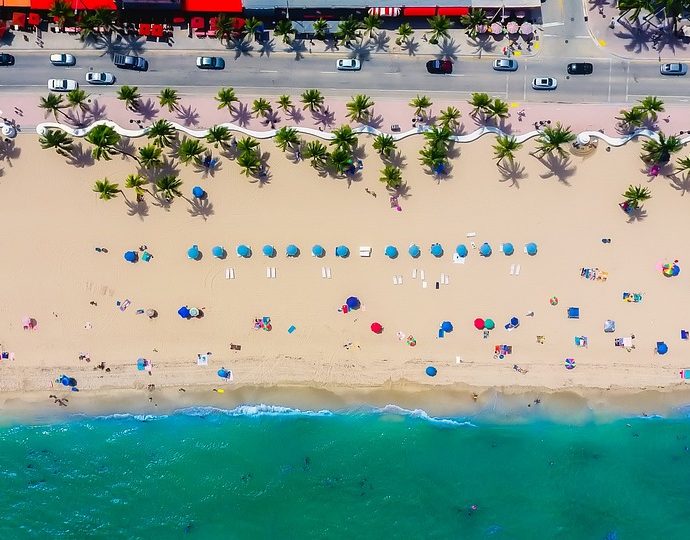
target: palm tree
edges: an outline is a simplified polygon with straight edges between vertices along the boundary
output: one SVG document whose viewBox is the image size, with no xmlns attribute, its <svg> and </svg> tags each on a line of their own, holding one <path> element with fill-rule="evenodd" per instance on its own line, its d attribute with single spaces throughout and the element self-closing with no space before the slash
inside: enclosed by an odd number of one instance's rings
<svg viewBox="0 0 690 540">
<path fill-rule="evenodd" d="M 73 148 L 73 139 L 64 131 L 60 129 L 46 129 L 40 137 L 39 142 L 43 149 L 47 149 L 54 148 L 59 155 L 66 156 L 70 154 Z"/>
<path fill-rule="evenodd" d="M 391 165 L 386 165 L 381 171 L 380 181 L 386 184 L 387 189 L 395 189 L 399 188 L 402 184 L 402 174 L 401 169 L 395 166 Z"/>
<path fill-rule="evenodd" d="M 328 31 L 328 23 L 324 18 L 320 18 L 313 22 L 314 37 L 320 40 L 324 40 Z"/>
<path fill-rule="evenodd" d="M 178 107 L 180 99 L 176 90 L 171 88 L 164 88 L 159 95 L 159 100 L 161 107 L 167 107 L 169 112 L 171 112 L 174 110 L 179 110 L 179 107 Z"/>
<path fill-rule="evenodd" d="M 531 155 L 537 155 L 541 158 L 556 151 L 562 157 L 566 157 L 566 152 L 561 146 L 572 142 L 576 139 L 576 135 L 572 133 L 569 127 L 565 128 L 558 122 L 555 127 L 548 126 L 542 129 L 537 139 L 538 147 Z"/>
<path fill-rule="evenodd" d="M 349 45 L 350 42 L 360 37 L 361 23 L 350 14 L 346 19 L 340 21 L 336 31 L 336 38 L 344 45 Z"/>
<path fill-rule="evenodd" d="M 241 154 L 251 152 L 255 152 L 259 147 L 259 142 L 255 139 L 251 137 L 245 137 L 237 142 L 236 148 L 238 153 Z"/>
<path fill-rule="evenodd" d="M 450 19 L 443 15 L 436 15 L 427 19 L 430 28 L 429 35 L 429 42 L 436 45 L 440 39 L 443 38 L 447 39 L 450 37 L 449 30 L 452 24 Z"/>
<path fill-rule="evenodd" d="M 311 141 L 306 144 L 303 151 L 303 154 L 306 159 L 311 159 L 311 166 L 315 168 L 323 167 L 326 163 L 328 158 L 328 152 L 326 146 L 319 141 Z"/>
<path fill-rule="evenodd" d="M 262 22 L 258 19 L 254 17 L 251 17 L 245 20 L 243 29 L 248 37 L 249 35 L 248 41 L 252 41 L 257 30 L 262 26 Z"/>
<path fill-rule="evenodd" d="M 87 40 L 88 38 L 96 35 L 100 32 L 95 31 L 99 26 L 99 24 L 95 17 L 90 13 L 83 11 L 79 19 L 80 35 L 79 37 L 82 42 Z"/>
<path fill-rule="evenodd" d="M 475 39 L 477 36 L 477 27 L 482 25 L 487 26 L 489 21 L 485 11 L 480 8 L 472 8 L 467 14 L 461 17 L 461 23 L 467 27 L 466 33 L 470 38 Z"/>
<path fill-rule="evenodd" d="M 132 86 L 122 85 L 117 91 L 117 98 L 125 103 L 125 107 L 131 110 L 136 111 L 139 105 L 139 100 L 141 97 L 137 86 Z"/>
<path fill-rule="evenodd" d="M 301 102 L 304 104 L 303 109 L 309 109 L 312 113 L 317 109 L 321 109 L 324 102 L 324 98 L 320 91 L 315 89 L 309 89 L 304 91 L 301 95 Z"/>
<path fill-rule="evenodd" d="M 333 138 L 330 142 L 330 145 L 335 147 L 336 149 L 345 150 L 351 153 L 353 149 L 357 146 L 357 136 L 349 125 L 345 124 L 340 127 L 335 129 L 332 132 Z"/>
<path fill-rule="evenodd" d="M 473 108 L 470 114 L 474 117 L 480 112 L 485 113 L 490 105 L 492 104 L 492 100 L 490 96 L 486 93 L 478 93 L 476 92 L 471 94 L 471 98 L 468 102 Z"/>
<path fill-rule="evenodd" d="M 151 169 L 160 165 L 163 163 L 161 156 L 162 154 L 162 149 L 154 144 L 148 144 L 138 149 L 139 161 L 144 168 Z"/>
<path fill-rule="evenodd" d="M 494 154 L 498 164 L 504 159 L 508 159 L 512 163 L 514 160 L 514 153 L 522 147 L 522 143 L 517 141 L 516 137 L 508 135 L 501 135 L 496 138 L 496 142 L 493 146 Z"/>
<path fill-rule="evenodd" d="M 47 97 L 41 97 L 39 107 L 53 114 L 57 121 L 57 113 L 63 114 L 66 118 L 67 116 L 65 112 L 61 110 L 67 106 L 63 101 L 63 96 L 52 93 L 48 93 Z"/>
<path fill-rule="evenodd" d="M 74 11 L 71 6 L 70 3 L 65 0 L 55 0 L 48 12 L 48 16 L 56 22 L 61 30 L 65 27 L 67 21 L 72 19 L 74 15 Z"/>
<path fill-rule="evenodd" d="M 294 29 L 291 21 L 287 19 L 282 19 L 275 25 L 274 32 L 275 36 L 282 36 L 282 40 L 284 44 L 290 44 L 295 34 L 296 33 Z"/>
<path fill-rule="evenodd" d="M 133 189 L 136 195 L 137 200 L 141 200 L 147 191 L 144 186 L 148 185 L 148 181 L 138 174 L 129 174 L 125 179 L 125 187 L 129 189 Z"/>
<path fill-rule="evenodd" d="M 87 103 L 90 96 L 83 89 L 77 88 L 67 92 L 66 97 L 67 97 L 67 101 L 72 108 L 79 107 L 83 111 L 89 108 L 88 107 Z"/>
<path fill-rule="evenodd" d="M 162 148 L 171 146 L 172 142 L 176 135 L 175 129 L 170 122 L 164 119 L 159 119 L 150 125 L 147 130 L 147 137 L 153 140 L 154 144 Z"/>
<path fill-rule="evenodd" d="M 182 185 L 182 181 L 176 176 L 171 174 L 169 175 L 165 175 L 157 179 L 155 185 L 158 192 L 162 193 L 164 199 L 169 202 L 173 200 L 175 196 L 182 197 L 182 193 L 180 189 Z"/>
<path fill-rule="evenodd" d="M 392 135 L 384 134 L 380 134 L 375 137 L 373 144 L 373 148 L 378 151 L 380 155 L 386 158 L 389 157 L 396 148 L 396 144 Z"/>
<path fill-rule="evenodd" d="M 413 29 L 409 23 L 402 23 L 398 28 L 397 33 L 399 38 L 396 38 L 396 43 L 399 47 L 403 43 L 409 43 L 409 39 L 414 33 Z"/>
<path fill-rule="evenodd" d="M 424 132 L 424 137 L 427 141 L 427 145 L 430 147 L 435 147 L 443 149 L 446 153 L 452 141 L 451 140 L 452 133 L 449 128 L 442 126 L 435 126 Z"/>
<path fill-rule="evenodd" d="M 678 158 L 677 161 L 677 165 L 675 169 L 674 174 L 687 172 L 690 171 L 690 157 L 686 157 L 684 158 Z"/>
<path fill-rule="evenodd" d="M 340 175 L 344 174 L 352 165 L 353 161 L 351 152 L 343 148 L 337 148 L 328 155 L 328 164 Z"/>
<path fill-rule="evenodd" d="M 426 116 L 427 112 L 426 110 L 430 108 L 433 104 L 431 100 L 426 96 L 420 96 L 419 94 L 409 102 L 409 105 L 415 109 L 415 116 L 419 116 L 422 115 Z"/>
<path fill-rule="evenodd" d="M 294 107 L 293 103 L 290 96 L 286 94 L 279 96 L 278 101 L 277 99 L 278 104 L 278 108 L 286 112 L 293 109 Z"/>
<path fill-rule="evenodd" d="M 96 23 L 97 27 L 104 28 L 106 33 L 108 33 L 116 27 L 118 26 L 117 21 L 118 15 L 112 10 L 104 8 L 97 8 L 91 13 Z"/>
<path fill-rule="evenodd" d="M 461 112 L 457 108 L 450 106 L 440 112 L 439 117 L 442 126 L 449 129 L 454 130 L 458 125 L 458 120 L 461 116 Z"/>
<path fill-rule="evenodd" d="M 681 150 L 683 145 L 678 137 L 672 135 L 667 137 L 663 132 L 658 132 L 658 140 L 653 139 L 649 139 L 643 143 L 641 158 L 645 163 L 660 164 L 664 164 L 670 162 L 671 154 Z"/>
<path fill-rule="evenodd" d="M 259 116 L 263 117 L 267 116 L 272 111 L 272 107 L 269 101 L 261 97 L 254 100 L 252 107 L 252 111 L 258 118 Z"/>
<path fill-rule="evenodd" d="M 231 112 L 235 111 L 234 110 L 233 102 L 239 102 L 234 90 L 232 87 L 226 87 L 219 90 L 215 99 L 219 102 L 217 109 L 227 108 Z"/>
<path fill-rule="evenodd" d="M 374 104 L 370 97 L 362 94 L 359 94 L 352 97 L 352 100 L 345 105 L 348 111 L 348 116 L 352 121 L 361 122 L 370 115 L 370 109 Z"/>
<path fill-rule="evenodd" d="M 650 0 L 619 0 L 617 5 L 619 10 L 622 14 L 632 10 L 632 12 L 627 18 L 632 21 L 637 19 L 643 10 L 650 12 L 656 11 L 653 2 Z"/>
<path fill-rule="evenodd" d="M 432 170 L 436 170 L 441 165 L 445 165 L 447 162 L 447 151 L 442 147 L 434 145 L 425 145 L 420 151 L 420 160 L 422 164 L 428 167 Z"/>
<path fill-rule="evenodd" d="M 99 160 L 104 159 L 105 161 L 112 159 L 112 153 L 123 153 L 115 147 L 121 142 L 121 137 L 112 127 L 105 125 L 98 125 L 91 129 L 85 137 L 85 140 L 94 146 L 92 151 L 94 159 Z"/>
<path fill-rule="evenodd" d="M 94 183 L 93 191 L 99 194 L 99 199 L 107 201 L 112 199 L 116 197 L 121 191 L 118 184 L 110 183 L 106 177 L 102 180 L 96 180 L 95 185 Z"/>
<path fill-rule="evenodd" d="M 239 154 L 237 158 L 237 164 L 241 167 L 241 172 L 247 176 L 254 175 L 260 170 L 261 165 L 261 161 L 259 156 L 256 151 L 247 151 Z"/>
<path fill-rule="evenodd" d="M 486 114 L 488 119 L 496 117 L 503 118 L 507 118 L 509 115 L 509 108 L 508 103 L 497 98 L 496 98 L 486 107 Z"/>
<path fill-rule="evenodd" d="M 663 101 L 658 98 L 654 96 L 648 96 L 639 101 L 638 107 L 653 120 L 656 120 L 657 116 L 657 113 L 664 112 L 664 105 Z"/>
<path fill-rule="evenodd" d="M 209 144 L 213 144 L 215 149 L 219 147 L 226 148 L 227 144 L 232 140 L 232 134 L 229 128 L 220 125 L 216 125 L 209 128 L 206 140 Z"/>
<path fill-rule="evenodd" d="M 177 152 L 180 162 L 186 165 L 193 161 L 198 161 L 201 155 L 206 152 L 206 148 L 199 140 L 185 137 L 180 142 Z"/>
<path fill-rule="evenodd" d="M 369 35 L 369 41 L 374 37 L 375 31 L 381 28 L 381 18 L 377 15 L 368 15 L 363 18 L 362 24 L 364 28 L 364 33 Z"/>
<path fill-rule="evenodd" d="M 642 125 L 644 121 L 646 113 L 638 106 L 633 106 L 629 111 L 624 109 L 620 110 L 620 116 L 615 117 L 621 124 L 629 129 L 633 129 Z"/>
<path fill-rule="evenodd" d="M 234 29 L 234 18 L 232 18 L 226 14 L 221 13 L 217 16 L 216 21 L 216 37 L 221 44 L 224 40 L 228 41 L 232 36 Z"/>
<path fill-rule="evenodd" d="M 651 199 L 651 193 L 649 189 L 640 185 L 636 186 L 630 185 L 626 191 L 622 195 L 625 199 L 629 206 L 633 208 L 639 208 L 640 204 L 647 200 Z"/>
<path fill-rule="evenodd" d="M 284 152 L 290 147 L 294 148 L 300 146 L 301 140 L 297 132 L 294 128 L 286 127 L 282 127 L 278 129 L 274 137 L 274 140 L 277 146 Z"/>
</svg>

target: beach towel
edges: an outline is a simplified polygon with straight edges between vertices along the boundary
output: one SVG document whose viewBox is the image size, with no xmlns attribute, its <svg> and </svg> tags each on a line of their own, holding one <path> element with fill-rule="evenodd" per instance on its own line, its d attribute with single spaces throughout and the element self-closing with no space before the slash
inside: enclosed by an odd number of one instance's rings
<svg viewBox="0 0 690 540">
<path fill-rule="evenodd" d="M 690 380 L 690 369 L 684 369 L 680 371 L 680 373 L 681 379 L 686 380 Z"/>
<path fill-rule="evenodd" d="M 576 345 L 579 347 L 587 347 L 588 343 L 588 338 L 585 336 L 575 336 L 574 340 Z"/>
<path fill-rule="evenodd" d="M 207 366 L 208 364 L 208 354 L 198 354 L 197 357 L 197 365 L 202 366 Z"/>
<path fill-rule="evenodd" d="M 568 317 L 570 319 L 579 319 L 580 312 L 579 307 L 569 307 L 567 311 Z"/>
</svg>

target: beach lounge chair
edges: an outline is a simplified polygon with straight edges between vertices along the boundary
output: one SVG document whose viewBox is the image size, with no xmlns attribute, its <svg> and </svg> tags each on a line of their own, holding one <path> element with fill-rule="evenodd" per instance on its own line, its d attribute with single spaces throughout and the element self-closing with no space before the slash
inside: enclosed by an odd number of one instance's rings
<svg viewBox="0 0 690 540">
<path fill-rule="evenodd" d="M 515 264 L 512 264 L 510 268 L 510 275 L 514 275 L 515 273 Z"/>
<path fill-rule="evenodd" d="M 323 280 L 324 278 L 325 280 L 327 276 L 326 273 L 326 267 L 322 267 L 321 272 Z"/>
<path fill-rule="evenodd" d="M 359 251 L 360 258 L 361 257 L 370 257 L 372 252 L 372 248 L 368 246 L 360 246 Z"/>
<path fill-rule="evenodd" d="M 588 345 L 588 338 L 585 336 L 575 336 L 574 340 L 576 345 L 579 347 L 587 347 Z"/>
<path fill-rule="evenodd" d="M 606 320 L 604 326 L 604 332 L 609 333 L 610 333 L 614 332 L 616 327 L 615 322 L 616 321 L 610 320 Z"/>
<path fill-rule="evenodd" d="M 690 335 L 688 331 L 686 330 L 680 330 L 680 338 L 683 340 L 688 340 L 690 337 Z"/>
<path fill-rule="evenodd" d="M 580 313 L 579 307 L 569 307 L 567 311 L 568 318 L 571 319 L 579 319 Z"/>
<path fill-rule="evenodd" d="M 515 276 L 519 276 L 520 274 L 521 269 L 521 265 L 519 264 L 517 264 L 515 270 Z"/>
<path fill-rule="evenodd" d="M 680 371 L 680 373 L 681 379 L 686 380 L 690 380 L 690 369 L 684 369 Z"/>
</svg>

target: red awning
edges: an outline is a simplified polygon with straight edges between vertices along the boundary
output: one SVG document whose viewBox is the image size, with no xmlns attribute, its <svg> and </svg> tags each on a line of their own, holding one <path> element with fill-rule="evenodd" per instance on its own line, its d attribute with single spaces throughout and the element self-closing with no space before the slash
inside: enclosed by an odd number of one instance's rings
<svg viewBox="0 0 690 540">
<path fill-rule="evenodd" d="M 368 9 L 368 15 L 376 15 L 382 17 L 394 17 L 399 16 L 402 10 L 398 7 L 373 7 Z"/>
<path fill-rule="evenodd" d="M 151 25 L 146 23 L 140 23 L 139 26 L 139 34 L 142 36 L 147 36 L 151 35 Z"/>
<path fill-rule="evenodd" d="M 206 28 L 205 27 L 205 21 L 204 17 L 192 17 L 190 22 L 190 26 L 193 30 Z"/>
<path fill-rule="evenodd" d="M 79 10 L 86 10 L 105 9 L 114 10 L 116 9 L 115 0 L 71 0 L 72 8 Z"/>
<path fill-rule="evenodd" d="M 434 7 L 403 7 L 403 16 L 410 17 L 430 17 L 435 15 L 437 9 L 434 5 Z"/>
<path fill-rule="evenodd" d="M 31 0 L 30 5 L 31 9 L 36 10 L 47 10 L 51 9 L 53 5 L 55 0 Z"/>
<path fill-rule="evenodd" d="M 29 25 L 36 26 L 38 26 L 41 22 L 42 21 L 41 16 L 37 13 L 32 13 L 34 12 L 30 13 L 29 14 L 28 21 Z"/>
<path fill-rule="evenodd" d="M 164 36 L 164 28 L 162 24 L 154 24 L 152 25 L 151 26 L 151 36 L 159 38 Z"/>
<path fill-rule="evenodd" d="M 26 24 L 26 19 L 27 17 L 25 13 L 19 12 L 15 12 L 13 13 L 12 24 L 13 26 L 17 26 L 21 28 L 23 28 Z"/>
<path fill-rule="evenodd" d="M 453 16 L 463 16 L 469 14 L 469 7 L 438 7 L 438 15 Z"/>
<path fill-rule="evenodd" d="M 246 20 L 240 17 L 236 17 L 232 19 L 233 25 L 233 29 L 237 31 L 239 31 L 243 30 Z"/>
<path fill-rule="evenodd" d="M 189 12 L 206 12 L 225 13 L 231 12 L 236 13 L 241 13 L 243 9 L 241 0 L 183 0 L 184 11 Z"/>
</svg>

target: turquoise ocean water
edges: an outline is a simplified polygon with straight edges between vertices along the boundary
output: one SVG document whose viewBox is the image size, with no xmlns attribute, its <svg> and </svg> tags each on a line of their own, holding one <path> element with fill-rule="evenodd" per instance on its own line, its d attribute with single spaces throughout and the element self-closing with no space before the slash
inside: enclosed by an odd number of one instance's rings
<svg viewBox="0 0 690 540">
<path fill-rule="evenodd" d="M 230 410 L 192 409 L 165 416 L 77 417 L 69 421 L 37 425 L 17 425 L 0 427 L 0 539 L 43 538 L 130 538 L 153 539 L 186 538 L 337 538 L 658 539 L 690 539 L 690 421 L 686 419 L 637 418 L 573 426 L 536 421 L 504 425 L 477 420 L 431 419 L 424 414 L 393 410 L 301 413 L 288 409 L 261 406 Z"/>
</svg>

